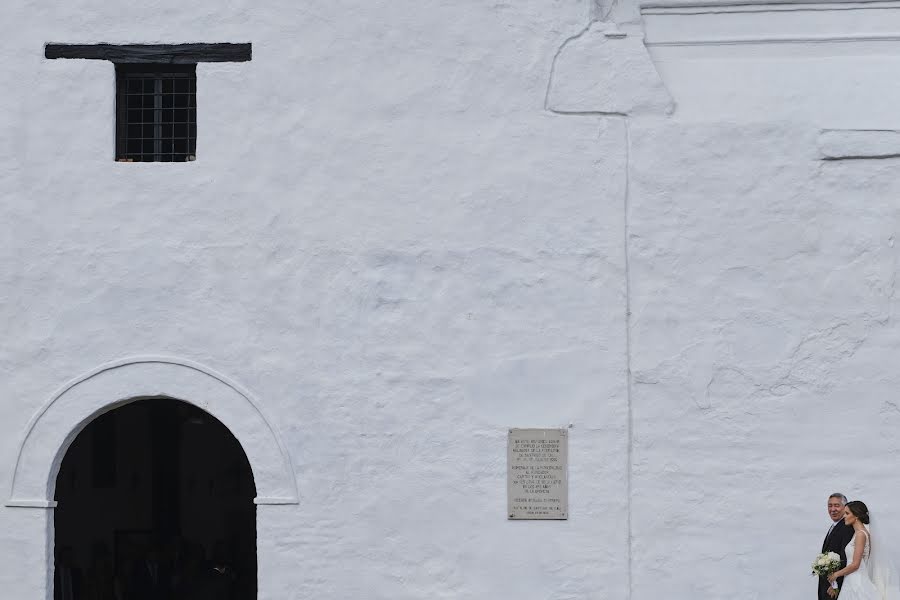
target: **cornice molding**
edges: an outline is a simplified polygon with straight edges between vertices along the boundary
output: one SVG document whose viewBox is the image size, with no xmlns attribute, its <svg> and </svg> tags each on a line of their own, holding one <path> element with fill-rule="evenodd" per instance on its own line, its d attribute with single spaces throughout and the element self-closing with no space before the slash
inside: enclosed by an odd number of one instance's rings
<svg viewBox="0 0 900 600">
<path fill-rule="evenodd" d="M 900 102 L 900 86 L 894 75 L 900 67 L 900 0 L 818 0 L 645 0 L 641 5 L 644 45 L 683 118 L 700 120 L 795 121 L 835 129 L 900 129 L 900 118 L 894 109 Z M 894 157 L 894 142 L 886 152 L 880 147 L 888 142 L 853 135 L 840 137 L 865 157 Z M 829 144 L 838 143 L 828 135 Z"/>
<path fill-rule="evenodd" d="M 726 0 L 708 1 L 686 0 L 649 0 L 639 4 L 643 14 L 660 11 L 680 11 L 694 9 L 704 12 L 758 12 L 780 10 L 784 11 L 793 10 L 841 10 L 865 8 L 870 9 L 879 9 L 900 7 L 900 3 L 896 0 L 862 0 L 851 2 L 844 0 L 820 0 L 814 3 L 807 0 Z"/>
<path fill-rule="evenodd" d="M 900 0 L 886 0 L 852 2 L 824 0 L 816 3 L 785 0 L 768 0 L 764 2 L 751 0 L 723 0 L 719 2 L 675 0 L 651 0 L 642 5 L 641 10 L 645 27 L 645 42 L 648 47 L 803 45 L 815 47 L 833 44 L 835 52 L 840 53 L 847 47 L 864 45 L 867 53 L 900 54 L 900 48 L 889 48 L 900 41 Z"/>
<path fill-rule="evenodd" d="M 647 41 L 645 45 L 655 47 L 719 46 L 742 45 L 791 44 L 834 44 L 876 42 L 900 42 L 900 32 L 884 35 L 868 35 L 864 34 L 840 36 L 797 36 L 789 37 L 785 36 L 729 38 L 686 39 L 663 41 Z"/>
</svg>

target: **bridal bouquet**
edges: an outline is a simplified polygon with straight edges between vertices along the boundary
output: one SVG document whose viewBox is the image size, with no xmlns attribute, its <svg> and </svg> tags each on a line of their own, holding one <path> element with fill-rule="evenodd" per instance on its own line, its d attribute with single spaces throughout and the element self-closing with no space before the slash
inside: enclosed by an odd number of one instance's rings
<svg viewBox="0 0 900 600">
<path fill-rule="evenodd" d="M 821 577 L 825 577 L 839 570 L 841 566 L 840 556 L 834 552 L 826 552 L 818 555 L 812 564 L 812 575 Z"/>
</svg>

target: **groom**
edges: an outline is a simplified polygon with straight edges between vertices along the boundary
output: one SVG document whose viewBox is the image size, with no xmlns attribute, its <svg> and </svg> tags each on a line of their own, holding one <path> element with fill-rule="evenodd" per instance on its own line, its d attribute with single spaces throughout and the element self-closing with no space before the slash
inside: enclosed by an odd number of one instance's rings
<svg viewBox="0 0 900 600">
<path fill-rule="evenodd" d="M 845 553 L 845 547 L 851 541 L 854 532 L 853 527 L 845 525 L 843 521 L 844 509 L 848 499 L 842 494 L 834 493 L 828 498 L 827 509 L 832 522 L 822 546 L 822 552 L 834 552 L 840 555 L 842 568 L 846 566 L 847 560 Z M 831 600 L 829 593 L 830 585 L 825 577 L 819 577 L 818 596 L 819 600 Z M 838 586 L 842 585 L 844 578 L 838 578 Z"/>
</svg>

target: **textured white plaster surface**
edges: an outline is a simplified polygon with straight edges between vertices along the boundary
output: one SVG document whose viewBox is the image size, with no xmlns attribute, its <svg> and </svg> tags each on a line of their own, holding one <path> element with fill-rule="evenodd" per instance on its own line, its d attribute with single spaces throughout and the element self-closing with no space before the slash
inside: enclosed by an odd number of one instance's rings
<svg viewBox="0 0 900 600">
<path fill-rule="evenodd" d="M 258 512 L 259 598 L 625 600 L 813 597 L 815 582 L 805 572 L 826 528 L 823 501 L 835 489 L 866 500 L 891 534 L 900 535 L 900 517 L 891 514 L 900 484 L 887 478 L 900 454 L 895 296 L 900 187 L 893 130 L 898 128 L 894 8 L 832 4 L 719 10 L 686 5 L 641 11 L 636 3 L 565 0 L 504 3 L 383 1 L 153 2 L 124 7 L 90 0 L 5 2 L 0 30 L 5 88 L 0 97 L 0 379 L 0 489 L 11 490 L 21 443 L 36 415 L 66 383 L 113 361 L 137 355 L 167 355 L 218 372 L 258 402 L 277 436 L 235 395 L 196 381 L 146 369 L 54 410 L 38 426 L 47 444 L 26 445 L 23 499 L 49 501 L 54 459 L 88 416 L 152 389 L 204 405 L 235 429 L 265 489 L 282 498 L 296 480 L 298 504 L 262 505 Z M 104 62 L 42 59 L 45 42 L 253 42 L 252 62 L 198 66 L 198 161 L 179 165 L 113 163 L 114 69 Z M 564 427 L 571 424 L 568 522 L 507 522 L 505 510 L 505 441 L 508 427 Z M 10 599 L 47 600 L 52 510 L 0 506 L 0 586 Z"/>
<path fill-rule="evenodd" d="M 735 586 L 753 585 L 746 598 L 813 598 L 815 581 L 805 574 L 807 557 L 817 550 L 829 522 L 822 507 L 824 496 L 835 489 L 864 500 L 881 514 L 880 528 L 894 539 L 900 532 L 895 503 L 900 486 L 892 475 L 900 446 L 896 434 L 900 419 L 896 406 L 898 333 L 894 318 L 897 251 L 893 243 L 900 216 L 896 161 L 815 161 L 818 130 L 785 122 L 760 125 L 697 124 L 672 121 L 636 124 L 631 129 L 632 149 L 630 266 L 632 286 L 634 457 L 632 513 L 634 547 L 633 598 L 651 598 L 660 593 L 662 580 L 680 598 L 726 598 L 735 596 Z"/>
<path fill-rule="evenodd" d="M 259 598 L 550 598 L 623 597 L 627 592 L 627 541 L 624 250 L 625 128 L 622 120 L 556 116 L 543 109 L 552 61 L 563 40 L 586 25 L 590 7 L 580 1 L 510 3 L 293 1 L 212 3 L 152 2 L 129 7 L 84 1 L 65 2 L 5 2 L 0 38 L 7 91 L 0 95 L 0 198 L 0 319 L 5 329 L 0 354 L 0 480 L 8 490 L 19 444 L 31 418 L 63 384 L 110 361 L 145 354 L 173 356 L 207 365 L 250 390 L 276 424 L 293 462 L 301 503 L 258 508 Z M 101 62 L 42 59 L 45 42 L 253 42 L 252 62 L 198 66 L 198 161 L 179 165 L 113 163 L 113 67 Z M 571 424 L 570 520 L 555 524 L 507 522 L 505 450 L 507 427 L 564 426 Z M 6 598 L 45 600 L 48 510 L 0 507 L 0 582 Z M 61 418 L 51 429 L 64 436 L 80 425 Z M 150 385 L 141 377 L 132 394 Z"/>
</svg>

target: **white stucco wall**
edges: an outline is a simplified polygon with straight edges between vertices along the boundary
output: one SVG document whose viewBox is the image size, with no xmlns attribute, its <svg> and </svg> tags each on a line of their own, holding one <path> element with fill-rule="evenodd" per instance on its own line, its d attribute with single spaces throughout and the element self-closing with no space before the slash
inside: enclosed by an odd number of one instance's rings
<svg viewBox="0 0 900 600">
<path fill-rule="evenodd" d="M 404 2 L 356 3 L 149 3 L 128 14 L 120 7 L 93 2 L 12 2 L 3 21 L 4 77 L 13 84 L 3 96 L 2 253 L 3 390 L 0 477 L 9 482 L 19 441 L 34 413 L 65 383 L 110 361 L 146 354 L 173 356 L 205 364 L 249 389 L 275 422 L 294 463 L 300 504 L 259 507 L 260 598 L 436 598 L 621 596 L 626 593 L 626 427 L 623 248 L 624 122 L 555 115 L 543 109 L 551 64 L 559 45 L 589 19 L 583 2 L 490 5 Z M 253 42 L 253 62 L 198 67 L 198 161 L 179 165 L 113 163 L 113 67 L 103 62 L 43 59 L 45 42 Z M 560 523 L 510 523 L 505 516 L 505 439 L 509 426 L 567 426 L 572 422 L 570 520 Z M 13 598 L 39 598 L 46 541 L 31 535 L 50 511 L 0 507 L 1 554 L 8 557 L 0 582 Z"/>
<path fill-rule="evenodd" d="M 822 496 L 836 490 L 865 501 L 882 516 L 878 526 L 894 539 L 900 531 L 892 501 L 899 489 L 891 474 L 897 455 L 894 357 L 897 352 L 897 331 L 893 322 L 897 213 L 896 164 L 885 160 L 820 162 L 816 158 L 816 129 L 803 124 L 744 126 L 691 124 L 652 125 L 633 129 L 633 208 L 647 217 L 632 221 L 636 241 L 630 261 L 636 310 L 634 324 L 634 481 L 635 597 L 650 597 L 660 577 L 696 596 L 726 598 L 736 577 L 757 580 L 753 598 L 811 595 L 812 580 L 803 581 L 804 558 L 816 549 L 827 523 Z M 662 570 L 656 567 L 671 547 L 680 551 Z M 660 493 L 661 488 L 683 490 L 680 498 Z M 665 157 L 656 150 L 661 143 L 671 150 Z"/>
<path fill-rule="evenodd" d="M 824 497 L 835 489 L 866 500 L 876 515 L 889 511 L 900 484 L 886 479 L 897 452 L 893 320 L 897 216 L 896 162 L 892 135 L 842 130 L 892 129 L 893 81 L 883 78 L 899 54 L 891 38 L 853 42 L 767 39 L 780 8 L 709 17 L 703 9 L 645 10 L 633 2 L 153 2 L 129 8 L 84 0 L 63 3 L 10 1 L 0 22 L 5 92 L 0 94 L 0 482 L 10 487 L 28 425 L 67 383 L 129 357 L 155 354 L 219 374 L 241 392 L 224 404 L 206 383 L 159 381 L 157 391 L 202 404 L 233 429 L 275 498 L 287 498 L 295 480 L 297 504 L 265 504 L 258 510 L 259 598 L 812 598 L 815 582 L 805 574 L 825 530 Z M 43 59 L 44 43 L 253 42 L 253 61 L 198 66 L 198 161 L 181 165 L 113 163 L 114 74 L 110 63 Z M 570 518 L 565 522 L 507 522 L 505 512 L 506 428 L 570 426 Z M 10 597 L 44 600 L 51 510 L 13 506 L 0 508 L 0 584 Z M 62 439 L 107 403 L 146 393 L 164 376 L 149 368 L 54 412 L 47 430 Z M 823 5 L 791 22 L 801 37 L 823 31 L 835 38 L 870 31 L 871 13 L 842 20 Z M 17 481 L 43 487 L 60 448 L 44 448 L 36 467 Z M 254 400 L 267 418 L 246 422 L 239 396 Z"/>
</svg>

